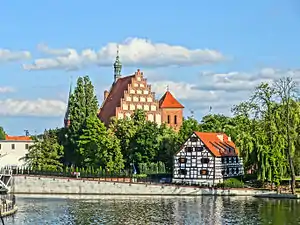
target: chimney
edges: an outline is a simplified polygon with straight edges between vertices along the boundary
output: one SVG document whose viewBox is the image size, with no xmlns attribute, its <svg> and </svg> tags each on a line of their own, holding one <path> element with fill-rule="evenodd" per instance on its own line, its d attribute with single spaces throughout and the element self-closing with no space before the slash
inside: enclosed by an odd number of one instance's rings
<svg viewBox="0 0 300 225">
<path fill-rule="evenodd" d="M 224 141 L 224 137 L 222 133 L 218 133 L 217 136 L 222 142 Z"/>
<path fill-rule="evenodd" d="M 109 93 L 106 89 L 104 92 L 104 100 L 106 100 L 107 96 L 108 98 Z"/>
</svg>

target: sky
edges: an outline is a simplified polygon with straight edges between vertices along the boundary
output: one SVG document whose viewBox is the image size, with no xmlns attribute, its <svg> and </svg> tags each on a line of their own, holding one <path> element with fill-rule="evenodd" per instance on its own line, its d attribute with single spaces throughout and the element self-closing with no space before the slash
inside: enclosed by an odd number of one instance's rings
<svg viewBox="0 0 300 225">
<path fill-rule="evenodd" d="M 139 1 L 135 0 L 119 1 L 101 1 L 91 0 L 86 2 L 66 0 L 62 1 L 54 0 L 36 1 L 33 5 L 26 1 L 10 1 L 0 1 L 0 125 L 11 135 L 22 135 L 26 129 L 32 134 L 40 133 L 48 128 L 62 127 L 70 83 L 74 84 L 79 76 L 89 75 L 92 80 L 100 105 L 103 99 L 103 91 L 109 88 L 113 81 L 113 64 L 119 44 L 120 58 L 123 65 L 122 73 L 124 76 L 132 74 L 138 69 L 142 71 L 156 93 L 157 98 L 162 96 L 167 86 L 185 107 L 184 113 L 185 117 L 190 116 L 192 110 L 199 121 L 212 108 L 212 113 L 219 113 L 230 116 L 233 105 L 248 99 L 256 86 L 263 82 L 271 82 L 285 76 L 292 76 L 295 81 L 300 81 L 300 2 L 296 0 L 256 0 L 248 1 L 230 0 L 226 1 L 222 0 L 198 1 L 194 0 L 177 1 Z"/>
</svg>

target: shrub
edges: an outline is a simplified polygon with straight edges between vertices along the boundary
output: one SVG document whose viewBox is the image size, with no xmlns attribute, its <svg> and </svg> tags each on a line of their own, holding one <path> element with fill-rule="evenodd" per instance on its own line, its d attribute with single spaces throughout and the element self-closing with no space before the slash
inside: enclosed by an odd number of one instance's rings
<svg viewBox="0 0 300 225">
<path fill-rule="evenodd" d="M 223 181 L 225 182 L 217 184 L 217 187 L 228 188 L 242 188 L 244 187 L 244 183 L 241 181 L 235 178 L 230 178 L 225 180 Z"/>
<path fill-rule="evenodd" d="M 134 173 L 133 178 L 146 178 L 147 176 L 147 174 L 135 174 Z"/>
</svg>

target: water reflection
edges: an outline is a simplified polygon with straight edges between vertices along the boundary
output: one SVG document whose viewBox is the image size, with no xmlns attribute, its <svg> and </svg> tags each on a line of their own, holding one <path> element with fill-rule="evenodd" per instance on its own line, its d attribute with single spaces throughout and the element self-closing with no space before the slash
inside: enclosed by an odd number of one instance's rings
<svg viewBox="0 0 300 225">
<path fill-rule="evenodd" d="M 135 225 L 142 224 L 202 224 L 209 225 L 232 224 L 243 224 L 248 225 L 255 224 L 271 224 L 275 225 L 296 224 L 300 224 L 300 202 L 295 200 L 272 200 L 241 197 L 215 197 L 211 196 L 195 197 L 139 197 L 133 196 L 129 197 L 99 197 L 95 199 L 86 200 L 82 199 L 45 198 L 19 197 L 17 199 L 19 210 L 15 217 L 6 219 L 6 223 L 15 225 L 50 224 L 64 225 L 69 224 L 82 224 L 86 225 L 93 224 L 106 224 L 110 225 L 125 224 Z"/>
</svg>

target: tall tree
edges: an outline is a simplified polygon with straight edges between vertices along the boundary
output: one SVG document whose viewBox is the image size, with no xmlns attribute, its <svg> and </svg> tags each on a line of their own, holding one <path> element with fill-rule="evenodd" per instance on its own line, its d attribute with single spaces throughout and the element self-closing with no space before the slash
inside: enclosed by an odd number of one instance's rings
<svg viewBox="0 0 300 225">
<path fill-rule="evenodd" d="M 282 104 L 282 108 L 283 108 L 281 117 L 285 122 L 285 136 L 287 143 L 286 154 L 287 154 L 290 170 L 291 184 L 291 188 L 293 195 L 295 192 L 295 181 L 296 183 L 295 175 L 295 171 L 294 167 L 293 158 L 295 150 L 295 144 L 296 139 L 298 136 L 297 129 L 296 125 L 292 119 L 292 105 L 295 99 L 296 89 L 296 84 L 291 77 L 287 77 L 279 80 L 274 84 L 276 92 L 276 93 L 280 99 Z M 297 121 L 299 117 L 298 118 L 296 117 Z"/>
<path fill-rule="evenodd" d="M 74 93 L 70 97 L 70 103 L 69 107 L 70 113 L 70 125 L 65 134 L 66 138 L 65 144 L 66 146 L 65 156 L 65 160 L 68 164 L 72 164 L 76 165 L 81 163 L 82 157 L 80 150 L 78 146 L 78 141 L 81 134 L 81 131 L 86 120 L 90 116 L 96 116 L 98 109 L 98 104 L 93 85 L 88 76 L 83 77 L 79 77 L 77 81 L 77 85 L 74 90 Z"/>
<path fill-rule="evenodd" d="M 5 132 L 3 128 L 3 127 L 0 126 L 0 140 L 5 140 L 6 136 Z"/>
</svg>

